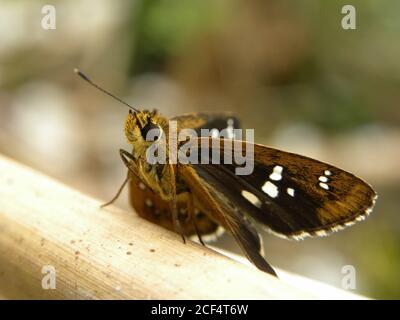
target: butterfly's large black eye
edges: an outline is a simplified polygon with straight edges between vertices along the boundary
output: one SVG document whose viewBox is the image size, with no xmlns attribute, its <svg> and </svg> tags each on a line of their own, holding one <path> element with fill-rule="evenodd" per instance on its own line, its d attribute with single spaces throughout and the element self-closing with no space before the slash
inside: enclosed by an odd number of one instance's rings
<svg viewBox="0 0 400 320">
<path fill-rule="evenodd" d="M 162 134 L 162 129 L 156 124 L 150 121 L 148 121 L 146 125 L 141 129 L 141 134 L 143 138 L 147 141 L 155 141 L 159 140 Z"/>
</svg>

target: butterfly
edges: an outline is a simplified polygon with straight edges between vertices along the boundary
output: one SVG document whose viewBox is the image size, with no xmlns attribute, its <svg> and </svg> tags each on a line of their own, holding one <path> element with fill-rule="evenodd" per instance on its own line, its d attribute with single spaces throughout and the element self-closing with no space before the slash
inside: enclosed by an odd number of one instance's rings
<svg viewBox="0 0 400 320">
<path fill-rule="evenodd" d="M 308 236 L 324 236 L 365 219 L 373 209 L 377 195 L 370 185 L 354 175 L 329 164 L 300 155 L 283 151 L 247 141 L 237 141 L 232 135 L 232 143 L 225 143 L 226 139 L 201 135 L 203 129 L 219 130 L 239 128 L 239 120 L 231 113 L 195 113 L 178 116 L 171 119 L 177 123 L 178 130 L 189 128 L 197 135 L 190 140 L 191 152 L 201 149 L 204 141 L 208 140 L 208 152 L 216 152 L 222 160 L 217 163 L 148 163 L 146 156 L 147 149 L 160 137 L 168 134 L 170 122 L 156 111 L 139 110 L 116 98 L 130 108 L 125 124 L 125 134 L 132 147 L 130 151 L 120 150 L 121 159 L 128 169 L 127 178 L 115 196 L 107 205 L 115 201 L 125 186 L 129 183 L 129 196 L 131 204 L 140 217 L 180 234 L 185 242 L 185 237 L 196 236 L 203 245 L 203 237 L 218 234 L 222 228 L 232 235 L 248 259 L 259 269 L 275 276 L 277 274 L 264 257 L 259 225 L 278 236 L 289 239 L 301 239 Z M 222 156 L 228 154 L 233 157 L 250 145 L 254 151 L 250 156 L 255 168 L 249 175 L 236 175 L 238 163 L 224 163 Z M 77 72 L 81 77 L 107 94 L 112 95 L 96 85 L 78 70 Z M 150 130 L 156 131 L 156 139 L 148 142 L 147 135 Z M 238 142 L 242 147 L 238 152 L 234 147 Z"/>
</svg>

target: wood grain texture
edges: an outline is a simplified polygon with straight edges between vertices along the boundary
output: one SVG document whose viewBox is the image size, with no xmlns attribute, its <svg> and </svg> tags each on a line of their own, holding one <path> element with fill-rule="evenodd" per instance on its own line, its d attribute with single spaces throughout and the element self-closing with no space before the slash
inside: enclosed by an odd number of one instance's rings
<svg viewBox="0 0 400 320">
<path fill-rule="evenodd" d="M 137 217 L 133 212 L 127 212 L 114 208 L 100 209 L 100 202 L 82 194 L 26 167 L 0 156 L 0 294 L 3 298 L 14 299 L 169 299 L 271 299 L 362 298 L 343 291 L 326 287 L 311 292 L 306 284 L 297 285 L 277 279 L 193 242 L 182 243 L 180 236 Z M 42 267 L 50 264 L 56 268 L 56 290 L 44 290 L 41 284 L 43 276 Z M 326 291 L 331 294 L 324 295 L 322 291 Z"/>
</svg>

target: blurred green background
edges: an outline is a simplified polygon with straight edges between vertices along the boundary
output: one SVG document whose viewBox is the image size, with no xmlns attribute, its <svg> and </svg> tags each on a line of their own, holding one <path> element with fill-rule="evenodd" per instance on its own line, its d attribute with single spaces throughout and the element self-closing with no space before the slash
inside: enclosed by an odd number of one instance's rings
<svg viewBox="0 0 400 320">
<path fill-rule="evenodd" d="M 264 238 L 268 260 L 275 266 L 341 287 L 343 265 L 352 265 L 356 268 L 357 282 L 356 292 L 375 298 L 400 298 L 400 220 L 399 212 L 400 172 L 400 59 L 400 1 L 355 0 L 351 1 L 285 0 L 218 0 L 167 0 L 125 1 L 98 0 L 68 1 L 12 1 L 0 0 L 0 152 L 46 173 L 88 194 L 104 200 L 110 200 L 127 172 L 118 155 L 118 148 L 129 149 L 123 134 L 123 123 L 127 112 L 126 108 L 80 81 L 72 71 L 74 67 L 79 67 L 102 86 L 138 107 L 157 108 L 166 116 L 192 111 L 235 111 L 246 128 L 254 128 L 257 142 L 316 158 L 334 164 L 360 176 L 372 184 L 380 196 L 373 214 L 364 222 L 326 238 L 305 240 L 300 242 L 282 240 L 267 234 Z M 344 30 L 341 25 L 342 6 L 351 3 L 357 10 L 357 30 Z M 44 30 L 41 25 L 42 7 L 45 3 L 56 7 L 56 30 Z M 214 245 L 238 251 L 231 238 L 225 235 Z M 118 202 L 119 206 L 129 208 L 125 194 Z"/>
</svg>

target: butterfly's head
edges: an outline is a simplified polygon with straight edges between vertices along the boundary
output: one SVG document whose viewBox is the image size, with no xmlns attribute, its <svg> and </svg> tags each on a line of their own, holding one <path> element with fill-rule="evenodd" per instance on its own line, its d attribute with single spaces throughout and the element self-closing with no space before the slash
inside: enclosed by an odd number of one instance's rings
<svg viewBox="0 0 400 320">
<path fill-rule="evenodd" d="M 150 112 L 151 111 L 146 110 L 135 112 L 130 110 L 125 122 L 125 134 L 127 138 L 129 143 L 133 145 L 135 151 L 146 149 L 152 144 L 156 141 L 159 141 L 163 138 L 165 138 L 165 133 L 167 125 L 167 122 L 165 118 L 159 116 L 155 110 Z"/>
</svg>

